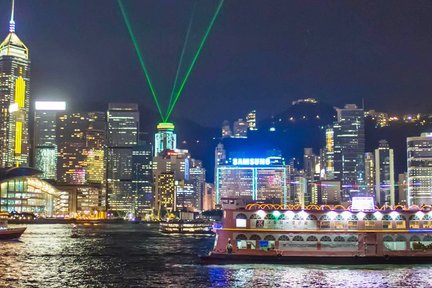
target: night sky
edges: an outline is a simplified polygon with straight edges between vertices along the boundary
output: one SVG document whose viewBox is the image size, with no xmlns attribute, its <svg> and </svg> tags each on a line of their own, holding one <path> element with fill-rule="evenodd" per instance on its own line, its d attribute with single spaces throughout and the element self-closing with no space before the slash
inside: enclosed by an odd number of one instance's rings
<svg viewBox="0 0 432 288">
<path fill-rule="evenodd" d="M 258 110 L 259 119 L 285 110 L 293 100 L 310 96 L 337 106 L 352 102 L 359 104 L 365 99 L 366 107 L 388 112 L 432 112 L 432 1 L 298 1 L 226 0 L 174 112 L 174 117 L 186 117 L 207 126 L 219 126 L 224 119 L 234 120 L 254 108 Z M 105 110 L 109 101 L 136 101 L 147 110 L 156 110 L 116 1 L 110 0 L 16 0 L 16 33 L 29 46 L 32 63 L 32 99 L 67 99 L 75 109 L 92 109 Z M 193 1 L 124 0 L 155 86 L 161 97 L 167 99 L 172 86 L 177 64 L 193 6 Z M 199 1 L 196 7 L 190 47 L 185 56 L 188 65 L 200 39 L 217 5 L 217 1 Z M 0 30 L 2 38 L 6 36 L 9 18 L 10 1 L 2 0 L 0 4 Z"/>
</svg>

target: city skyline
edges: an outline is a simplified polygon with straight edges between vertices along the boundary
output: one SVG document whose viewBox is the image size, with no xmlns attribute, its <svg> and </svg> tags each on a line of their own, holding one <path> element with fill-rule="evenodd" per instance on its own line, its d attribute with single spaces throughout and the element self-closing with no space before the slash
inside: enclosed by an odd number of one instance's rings
<svg viewBox="0 0 432 288">
<path fill-rule="evenodd" d="M 367 4 L 368 9 L 357 9 L 354 3 L 317 4 L 311 5 L 304 1 L 278 2 L 270 7 L 258 1 L 248 5 L 240 1 L 226 1 L 214 28 L 178 103 L 179 112 L 174 111 L 174 116 L 200 120 L 200 124 L 215 127 L 220 123 L 214 119 L 216 111 L 223 111 L 222 119 L 235 119 L 235 108 L 243 103 L 245 112 L 260 107 L 262 118 L 278 113 L 292 101 L 298 98 L 314 97 L 338 106 L 348 103 L 360 104 L 363 97 L 368 108 L 373 104 L 375 109 L 386 112 L 427 112 L 432 107 L 418 104 L 426 99 L 432 89 L 426 76 L 431 69 L 429 62 L 425 61 L 431 44 L 427 41 L 432 21 L 426 16 L 432 8 L 427 2 L 408 3 L 401 1 L 392 11 L 387 11 L 385 2 Z M 17 1 L 18 33 L 26 44 L 38 53 L 31 57 L 33 65 L 32 93 L 34 101 L 55 97 L 77 106 L 90 96 L 94 99 L 88 106 L 95 110 L 102 109 L 102 102 L 109 102 L 121 97 L 128 102 L 136 102 L 146 110 L 156 113 L 130 40 L 115 1 L 72 2 L 53 2 L 47 0 L 35 2 Z M 146 58 L 160 86 L 171 85 L 192 6 L 165 2 L 143 2 L 125 1 Z M 217 1 L 210 7 L 203 7 L 192 34 L 198 39 L 206 25 Z M 9 18 L 9 2 L 1 2 L 0 26 L 7 27 Z M 162 17 L 158 20 L 152 15 L 146 15 L 144 24 L 134 14 L 134 10 L 145 13 L 158 12 Z M 233 104 L 225 109 L 220 108 L 226 98 Z M 102 51 L 96 47 L 109 43 L 111 49 Z M 156 37 L 162 32 L 169 36 L 165 42 Z M 241 33 L 250 26 L 257 28 L 251 33 Z M 246 9 L 246 13 L 236 14 L 239 9 Z M 392 24 L 404 29 L 389 29 Z M 410 104 L 403 101 L 404 97 L 410 97 Z M 258 55 L 252 66 L 246 65 Z M 206 109 L 206 104 L 220 109 Z M 62 26 L 59 32 L 50 28 Z M 61 62 L 50 60 L 60 57 Z M 173 16 L 171 9 L 179 12 Z M 161 61 L 166 54 L 167 62 Z M 380 22 L 374 20 L 381 15 Z"/>
</svg>

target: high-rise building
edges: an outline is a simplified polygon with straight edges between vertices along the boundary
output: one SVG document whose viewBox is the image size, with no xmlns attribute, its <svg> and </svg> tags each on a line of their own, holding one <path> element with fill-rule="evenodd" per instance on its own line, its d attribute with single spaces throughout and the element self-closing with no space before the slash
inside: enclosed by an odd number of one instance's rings
<svg viewBox="0 0 432 288">
<path fill-rule="evenodd" d="M 222 138 L 228 138 L 232 136 L 232 133 L 229 121 L 225 120 L 222 125 Z"/>
<path fill-rule="evenodd" d="M 176 205 L 177 209 L 187 208 L 187 209 L 191 210 L 195 210 L 196 208 L 195 204 L 196 200 L 196 195 L 194 185 L 190 181 L 186 181 L 182 180 L 183 181 L 175 181 L 175 187 Z"/>
<path fill-rule="evenodd" d="M 257 130 L 256 119 L 256 110 L 252 110 L 251 113 L 250 111 L 246 117 L 246 120 L 248 127 L 249 130 Z"/>
<path fill-rule="evenodd" d="M 205 187 L 203 199 L 203 206 L 202 210 L 206 211 L 215 209 L 216 199 L 216 195 L 214 187 L 214 185 L 206 182 Z"/>
<path fill-rule="evenodd" d="M 364 163 L 365 165 L 365 192 L 370 196 L 375 196 L 375 158 L 373 153 L 367 152 L 365 155 Z"/>
<path fill-rule="evenodd" d="M 57 142 L 56 133 L 57 113 L 66 110 L 66 103 L 62 101 L 35 101 L 34 124 L 34 151 L 33 160 L 35 168 L 43 172 L 43 174 L 39 177 L 42 179 L 46 179 L 57 180 Z"/>
<path fill-rule="evenodd" d="M 394 156 L 393 149 L 390 149 L 387 141 L 382 139 L 379 143 L 379 147 L 375 151 L 375 196 L 376 201 L 381 205 L 386 204 L 395 205 L 395 191 L 394 168 Z"/>
<path fill-rule="evenodd" d="M 341 183 L 340 181 L 328 180 L 322 180 L 324 181 L 320 181 L 319 189 L 320 199 L 318 204 L 340 204 L 341 202 Z"/>
<path fill-rule="evenodd" d="M 236 138 L 247 138 L 248 123 L 241 118 L 236 121 L 234 121 L 233 126 L 233 137 Z"/>
<path fill-rule="evenodd" d="M 139 118 L 138 105 L 131 103 L 109 103 L 107 114 L 108 132 L 107 178 L 108 196 L 108 206 L 110 210 L 115 212 L 122 216 L 126 216 L 128 213 L 133 214 L 136 212 L 134 207 L 135 199 L 133 189 L 132 159 L 133 147 L 138 144 L 139 122 Z"/>
<path fill-rule="evenodd" d="M 103 184 L 105 180 L 104 165 L 104 154 L 106 142 L 105 115 L 103 112 L 88 112 L 84 113 L 57 113 L 57 131 L 56 135 L 58 148 L 57 169 L 57 180 L 62 183 L 75 184 L 84 184 L 88 182 L 94 183 Z"/>
<path fill-rule="evenodd" d="M 152 166 L 154 189 L 154 202 L 153 204 L 154 214 L 161 218 L 165 215 L 166 211 L 171 212 L 176 210 L 175 182 L 189 181 L 190 156 L 187 150 L 181 150 L 177 149 L 176 151 L 170 150 L 165 150 L 158 155 L 153 157 Z"/>
<path fill-rule="evenodd" d="M 229 158 L 217 166 L 217 172 L 215 182 L 217 204 L 219 204 L 221 198 L 229 197 L 242 198 L 248 201 L 266 201 L 274 203 L 287 203 L 287 185 L 286 170 L 283 158 L 280 156 L 270 156 L 263 158 Z"/>
<path fill-rule="evenodd" d="M 203 197 L 205 189 L 206 179 L 206 171 L 204 167 L 203 166 L 201 161 L 195 159 L 191 159 L 190 163 L 189 172 L 189 179 L 191 184 L 192 182 L 194 193 L 194 200 L 193 207 L 199 210 L 203 210 Z"/>
<path fill-rule="evenodd" d="M 152 147 L 150 144 L 143 141 L 140 141 L 137 145 L 133 147 L 132 156 L 132 190 L 135 197 L 135 215 L 148 216 L 152 215 L 153 193 L 152 164 Z"/>
<path fill-rule="evenodd" d="M 176 139 L 176 135 L 174 132 L 175 127 L 173 123 L 160 123 L 156 126 L 158 131 L 155 135 L 155 149 L 154 156 L 156 156 L 163 151 L 168 149 L 169 150 L 174 150 L 177 148 Z"/>
<path fill-rule="evenodd" d="M 0 45 L 0 165 L 4 167 L 7 166 L 28 166 L 29 162 L 29 136 L 28 131 L 30 96 L 30 62 L 28 49 L 15 33 L 14 10 L 14 1 L 12 1 L 12 10 L 9 29 L 9 33 Z"/>
<path fill-rule="evenodd" d="M 343 201 L 349 201 L 350 197 L 365 194 L 361 188 L 364 183 L 364 163 L 365 143 L 364 120 L 364 110 L 359 108 L 353 104 L 348 104 L 342 109 L 337 109 L 338 121 L 333 126 L 334 150 L 334 179 L 342 181 Z"/>
<path fill-rule="evenodd" d="M 324 159 L 325 173 L 324 178 L 328 180 L 334 179 L 334 132 L 333 127 L 328 127 L 326 130 L 325 134 L 325 138 Z"/>
<path fill-rule="evenodd" d="M 407 205 L 408 186 L 407 183 L 407 172 L 398 174 L 398 192 L 397 203 L 403 205 Z"/>
<path fill-rule="evenodd" d="M 407 137 L 407 176 L 408 192 L 407 199 L 408 205 L 424 205 L 422 204 L 432 205 L 432 133 L 423 133 L 418 137 Z"/>
</svg>

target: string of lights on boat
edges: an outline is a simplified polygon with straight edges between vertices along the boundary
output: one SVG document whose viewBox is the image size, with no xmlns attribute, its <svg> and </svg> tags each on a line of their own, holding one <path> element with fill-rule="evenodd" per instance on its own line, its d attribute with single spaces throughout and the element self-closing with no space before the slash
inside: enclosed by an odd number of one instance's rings
<svg viewBox="0 0 432 288">
<path fill-rule="evenodd" d="M 352 205 L 346 207 L 342 205 L 314 205 L 314 204 L 303 207 L 299 204 L 278 204 L 256 203 L 251 204 L 247 204 L 245 208 L 247 210 L 286 210 L 299 211 L 303 210 L 310 211 L 352 211 Z M 403 205 L 384 205 L 380 207 L 376 206 L 374 210 L 379 211 L 432 211 L 432 205 L 423 205 L 422 206 L 414 205 L 409 206 Z"/>
</svg>

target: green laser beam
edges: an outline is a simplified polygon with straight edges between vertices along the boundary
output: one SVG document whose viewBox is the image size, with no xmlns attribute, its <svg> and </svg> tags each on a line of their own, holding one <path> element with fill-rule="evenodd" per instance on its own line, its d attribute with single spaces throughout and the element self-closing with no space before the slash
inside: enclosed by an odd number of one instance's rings
<svg viewBox="0 0 432 288">
<path fill-rule="evenodd" d="M 164 120 L 163 114 L 159 104 L 159 102 L 154 89 L 148 72 L 146 68 L 145 63 L 141 54 L 139 46 L 134 34 L 128 17 L 124 6 L 122 0 L 117 0 L 117 2 L 119 6 L 125 23 L 130 36 L 134 46 L 136 52 L 142 69 L 144 73 L 150 89 L 154 100 L 156 104 L 157 108 L 162 120 Z"/>
<path fill-rule="evenodd" d="M 189 22 L 188 27 L 182 49 L 181 54 L 176 73 L 174 83 L 172 88 L 168 105 L 167 110 L 167 114 L 169 110 L 172 103 L 173 98 L 175 89 L 177 85 L 178 78 L 181 66 L 182 66 L 183 59 L 186 48 L 190 33 L 193 21 L 197 1 L 195 1 L 193 6 L 192 11 L 191 17 Z M 163 122 L 167 122 L 167 118 L 165 118 Z"/>
<path fill-rule="evenodd" d="M 165 119 L 165 121 L 167 121 L 171 115 L 172 111 L 175 106 L 184 87 L 186 82 L 187 81 L 192 70 L 203 47 L 217 17 L 222 7 L 224 0 L 221 0 L 206 31 L 206 32 L 194 57 L 192 62 L 180 87 L 170 108 Z"/>
</svg>

